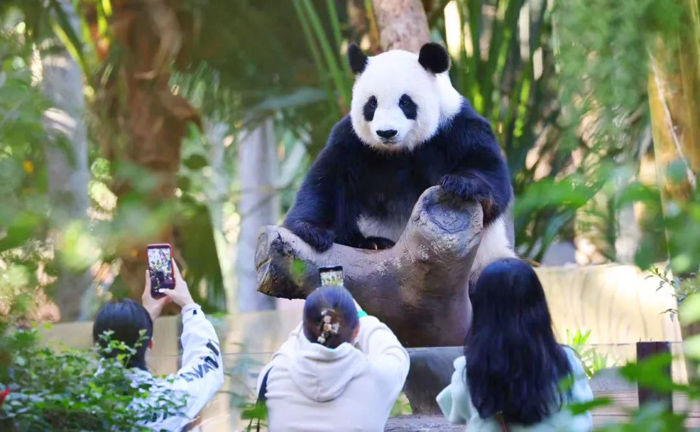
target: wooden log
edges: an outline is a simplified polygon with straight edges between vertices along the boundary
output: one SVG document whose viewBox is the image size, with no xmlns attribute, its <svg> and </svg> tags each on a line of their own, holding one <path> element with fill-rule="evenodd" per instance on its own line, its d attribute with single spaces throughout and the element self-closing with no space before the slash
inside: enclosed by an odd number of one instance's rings
<svg viewBox="0 0 700 432">
<path fill-rule="evenodd" d="M 406 347 L 447 346 L 462 346 L 471 322 L 471 305 L 468 294 L 468 282 L 473 261 L 480 242 L 483 225 L 481 204 L 460 200 L 445 194 L 436 186 L 425 191 L 418 200 L 403 234 L 393 248 L 379 251 L 363 250 L 336 244 L 324 253 L 318 253 L 284 227 L 266 226 L 260 235 L 255 259 L 257 272 L 258 291 L 268 295 L 290 299 L 303 298 L 320 285 L 319 267 L 343 265 L 345 285 L 364 309 L 387 324 Z"/>
</svg>

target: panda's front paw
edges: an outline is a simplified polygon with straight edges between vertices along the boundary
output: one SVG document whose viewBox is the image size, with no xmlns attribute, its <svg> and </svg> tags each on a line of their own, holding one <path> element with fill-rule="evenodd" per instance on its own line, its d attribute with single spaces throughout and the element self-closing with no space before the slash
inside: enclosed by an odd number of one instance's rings
<svg viewBox="0 0 700 432">
<path fill-rule="evenodd" d="M 488 188 L 479 180 L 457 175 L 446 175 L 441 179 L 440 184 L 443 191 L 450 195 L 463 200 L 471 200 L 479 202 L 483 208 L 485 216 L 491 214 L 494 209 L 494 200 Z"/>
<path fill-rule="evenodd" d="M 317 227 L 307 222 L 297 221 L 287 226 L 291 231 L 318 252 L 324 252 L 331 248 L 335 238 L 333 231 Z"/>
<path fill-rule="evenodd" d="M 392 248 L 395 244 L 392 240 L 380 237 L 369 237 L 364 240 L 362 247 L 364 249 L 377 250 L 381 250 L 388 249 Z"/>
</svg>

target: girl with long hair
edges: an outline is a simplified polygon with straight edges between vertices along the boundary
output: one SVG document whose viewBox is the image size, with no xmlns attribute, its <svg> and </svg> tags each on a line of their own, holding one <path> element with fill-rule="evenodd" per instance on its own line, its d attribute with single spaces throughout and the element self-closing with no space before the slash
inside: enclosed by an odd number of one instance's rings
<svg viewBox="0 0 700 432">
<path fill-rule="evenodd" d="M 534 270 L 525 262 L 515 259 L 505 259 L 494 262 L 484 269 L 472 293 L 473 323 L 465 342 L 464 355 L 454 362 L 455 370 L 450 385 L 438 395 L 437 400 L 444 414 L 452 423 L 467 424 L 469 431 L 489 432 L 512 431 L 592 431 L 592 418 L 589 412 L 574 416 L 565 406 L 569 404 L 584 403 L 594 399 L 581 363 L 573 349 L 557 344 L 550 315 L 542 286 Z"/>
</svg>

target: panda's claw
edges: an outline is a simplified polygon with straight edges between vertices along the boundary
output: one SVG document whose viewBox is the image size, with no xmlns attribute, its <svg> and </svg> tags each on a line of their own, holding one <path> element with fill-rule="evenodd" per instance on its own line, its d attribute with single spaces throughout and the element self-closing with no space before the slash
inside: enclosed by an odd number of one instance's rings
<svg viewBox="0 0 700 432">
<path fill-rule="evenodd" d="M 487 187 L 482 183 L 476 180 L 456 175 L 446 175 L 441 180 L 440 185 L 444 192 L 450 195 L 463 200 L 471 200 L 481 203 L 483 210 L 485 223 L 490 223 L 498 212 L 496 203 Z"/>
<path fill-rule="evenodd" d="M 389 249 L 395 245 L 394 241 L 381 237 L 369 237 L 365 239 L 363 246 L 364 249 L 377 250 L 382 250 Z"/>
<path fill-rule="evenodd" d="M 287 227 L 292 231 L 292 232 L 318 252 L 324 252 L 331 248 L 334 242 L 334 233 L 330 230 L 317 227 L 307 222 L 298 221 Z"/>
<path fill-rule="evenodd" d="M 456 175 L 446 175 L 441 180 L 440 185 L 443 191 L 453 196 L 467 200 L 474 200 L 481 203 L 492 200 L 491 194 L 489 193 L 488 189 L 478 182 L 468 178 Z"/>
</svg>

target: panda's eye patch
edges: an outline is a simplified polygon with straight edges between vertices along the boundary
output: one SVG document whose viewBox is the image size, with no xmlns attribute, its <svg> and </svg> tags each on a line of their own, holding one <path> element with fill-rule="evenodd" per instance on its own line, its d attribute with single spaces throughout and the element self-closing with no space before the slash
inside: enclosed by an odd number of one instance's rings
<svg viewBox="0 0 700 432">
<path fill-rule="evenodd" d="M 417 106 L 410 96 L 405 94 L 401 96 L 399 102 L 399 106 L 403 112 L 407 119 L 415 120 L 417 116 Z"/>
<path fill-rule="evenodd" d="M 369 122 L 373 120 L 374 114 L 377 108 L 377 100 L 375 96 L 371 96 L 365 104 L 363 108 L 363 117 L 364 115 L 365 120 Z"/>
</svg>

